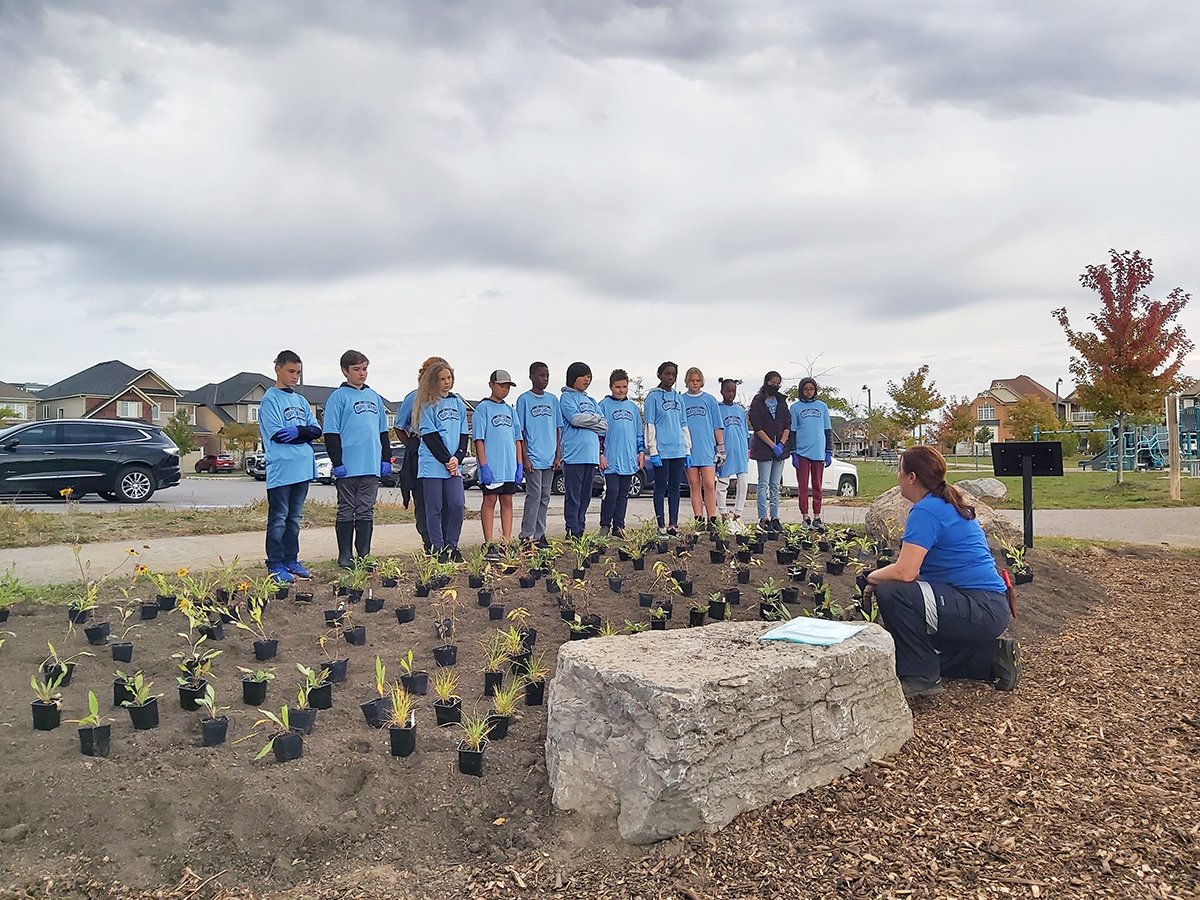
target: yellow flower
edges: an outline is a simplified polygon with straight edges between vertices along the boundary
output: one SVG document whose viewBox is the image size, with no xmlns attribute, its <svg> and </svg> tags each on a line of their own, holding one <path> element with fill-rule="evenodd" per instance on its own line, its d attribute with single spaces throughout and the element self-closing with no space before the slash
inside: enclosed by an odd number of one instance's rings
<svg viewBox="0 0 1200 900">
<path fill-rule="evenodd" d="M 245 581 L 241 581 L 237 586 L 237 590 L 241 591 L 245 591 L 249 590 L 251 586 L 249 582 Z"/>
<path fill-rule="evenodd" d="M 72 487 L 69 486 L 64 488 L 59 491 L 60 496 L 69 499 L 73 495 L 74 491 Z"/>
<path fill-rule="evenodd" d="M 126 553 L 130 556 L 138 556 L 138 551 L 133 548 L 127 548 Z"/>
<path fill-rule="evenodd" d="M 177 577 L 182 578 L 186 577 L 190 571 L 185 567 L 181 567 L 177 573 Z"/>
<path fill-rule="evenodd" d="M 135 567 L 135 573 L 140 576 L 148 575 L 150 571 L 149 567 L 144 564 L 139 563 Z"/>
</svg>

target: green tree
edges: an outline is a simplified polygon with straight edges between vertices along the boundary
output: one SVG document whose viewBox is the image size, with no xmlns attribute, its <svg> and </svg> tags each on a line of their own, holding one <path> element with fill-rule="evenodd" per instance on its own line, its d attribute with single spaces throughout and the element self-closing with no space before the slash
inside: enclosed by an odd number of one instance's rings
<svg viewBox="0 0 1200 900">
<path fill-rule="evenodd" d="M 898 423 L 886 406 L 875 406 L 864 421 L 868 443 L 875 447 L 881 439 L 890 448 L 899 445 L 909 433 L 902 424 Z"/>
<path fill-rule="evenodd" d="M 825 402 L 831 413 L 840 414 L 848 418 L 854 417 L 856 413 L 854 408 L 841 394 L 836 388 L 821 385 L 818 381 L 818 389 L 815 398 Z M 785 398 L 789 403 L 793 403 L 799 399 L 799 384 L 789 387 L 785 393 Z"/>
<path fill-rule="evenodd" d="M 1008 412 L 1006 423 L 1018 440 L 1034 440 L 1035 428 L 1040 439 L 1051 440 L 1057 439 L 1054 435 L 1047 435 L 1043 437 L 1041 433 L 1059 430 L 1060 423 L 1050 402 L 1034 395 L 1028 395 L 1019 399 Z"/>
<path fill-rule="evenodd" d="M 989 444 L 993 439 L 994 435 L 992 429 L 988 426 L 982 426 L 975 432 L 974 441 L 978 444 Z"/>
<path fill-rule="evenodd" d="M 1117 419 L 1117 447 L 1122 447 L 1128 417 L 1159 413 L 1166 395 L 1188 388 L 1192 380 L 1182 375 L 1183 364 L 1194 346 L 1181 325 L 1174 324 L 1191 297 L 1179 287 L 1174 288 L 1163 301 L 1151 299 L 1146 292 L 1153 278 L 1152 259 L 1142 257 L 1138 250 L 1119 253 L 1112 248 L 1108 265 L 1089 265 L 1079 279 L 1082 286 L 1100 295 L 1100 310 L 1087 316 L 1095 331 L 1076 331 L 1071 327 L 1065 306 L 1052 312 L 1075 353 L 1068 367 L 1077 382 L 1077 395 L 1081 404 L 1101 415 Z M 1123 453 L 1117 453 L 1117 484 L 1123 483 Z"/>
<path fill-rule="evenodd" d="M 231 423 L 223 426 L 219 433 L 230 450 L 241 454 L 244 462 L 244 456 L 247 451 L 252 450 L 256 447 L 260 439 L 259 429 L 257 425 L 248 423 Z"/>
<path fill-rule="evenodd" d="M 0 406 L 0 427 L 5 427 L 18 421 L 16 410 L 9 406 Z"/>
<path fill-rule="evenodd" d="M 966 398 L 951 397 L 944 408 L 942 418 L 935 427 L 935 434 L 939 442 L 953 452 L 959 443 L 970 441 L 974 431 L 976 422 L 973 409 Z"/>
<path fill-rule="evenodd" d="M 185 455 L 194 451 L 198 448 L 189 420 L 188 412 L 184 409 L 179 409 L 167 422 L 163 427 L 163 431 L 178 447 L 181 455 Z"/>
<path fill-rule="evenodd" d="M 943 407 L 945 401 L 937 390 L 934 382 L 929 379 L 929 366 L 926 364 L 905 376 L 899 384 L 889 381 L 887 387 L 888 393 L 895 405 L 895 410 L 890 416 L 911 435 L 916 432 L 919 438 L 923 433 L 924 425 L 931 423 L 931 414 Z"/>
</svg>

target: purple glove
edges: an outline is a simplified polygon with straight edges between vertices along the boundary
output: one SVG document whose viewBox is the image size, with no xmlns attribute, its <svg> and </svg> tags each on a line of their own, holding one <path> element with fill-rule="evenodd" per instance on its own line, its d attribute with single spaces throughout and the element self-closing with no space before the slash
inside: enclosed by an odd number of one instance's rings
<svg viewBox="0 0 1200 900">
<path fill-rule="evenodd" d="M 826 467 L 831 466 L 833 458 L 831 451 L 827 450 L 825 455 L 824 464 Z"/>
<path fill-rule="evenodd" d="M 385 460 L 381 462 L 381 469 L 380 473 L 381 477 L 391 476 L 393 473 L 393 467 L 390 461 Z"/>
<path fill-rule="evenodd" d="M 785 448 L 783 444 L 779 442 L 776 442 L 773 449 L 774 455 L 777 459 L 782 457 L 785 453 Z"/>
<path fill-rule="evenodd" d="M 692 459 L 689 453 L 688 455 L 685 456 L 685 468 L 692 468 Z"/>
<path fill-rule="evenodd" d="M 483 464 L 478 467 L 478 480 L 481 485 L 489 485 L 494 483 L 493 473 L 488 464 Z"/>
<path fill-rule="evenodd" d="M 514 484 L 520 485 L 524 479 L 524 468 L 522 463 L 518 462 L 516 465 L 516 472 L 514 480 Z"/>
<path fill-rule="evenodd" d="M 801 457 L 798 452 L 793 452 L 791 455 L 792 459 L 792 463 L 794 467 L 798 469 L 800 466 L 800 461 Z"/>
<path fill-rule="evenodd" d="M 297 441 L 299 437 L 299 426 L 288 426 L 276 432 L 272 437 L 273 441 L 281 443 L 293 443 Z"/>
<path fill-rule="evenodd" d="M 345 465 L 332 467 L 331 474 L 334 479 L 342 479 L 347 477 L 347 469 Z"/>
</svg>

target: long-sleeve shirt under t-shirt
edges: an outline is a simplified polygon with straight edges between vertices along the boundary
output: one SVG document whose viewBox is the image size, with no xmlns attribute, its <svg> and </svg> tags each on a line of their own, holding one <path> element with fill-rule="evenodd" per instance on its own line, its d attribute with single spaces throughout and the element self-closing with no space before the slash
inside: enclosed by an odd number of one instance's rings
<svg viewBox="0 0 1200 900">
<path fill-rule="evenodd" d="M 387 414 L 382 398 L 367 385 L 357 389 L 345 383 L 331 394 L 325 408 L 324 427 L 326 445 L 332 464 L 345 466 L 347 477 L 379 475 L 386 447 L 390 447 L 388 436 Z"/>
<path fill-rule="evenodd" d="M 312 438 L 320 435 L 320 429 L 310 406 L 305 398 L 293 390 L 272 387 L 266 391 L 260 403 L 258 425 L 266 459 L 266 485 L 268 489 L 312 480 L 316 475 L 315 455 L 311 443 Z M 278 431 L 294 426 L 303 430 L 307 428 L 311 437 L 290 443 L 277 442 L 272 438 Z"/>
<path fill-rule="evenodd" d="M 647 394 L 644 403 L 645 437 L 646 452 L 664 459 L 685 458 L 691 452 L 691 440 L 685 415 L 682 395 L 677 391 L 656 387 Z"/>
<path fill-rule="evenodd" d="M 588 464 L 597 465 L 599 461 L 599 438 L 607 429 L 607 423 L 594 400 L 585 393 L 564 386 L 559 399 L 560 420 L 562 429 L 561 438 L 562 460 L 564 464 Z"/>
</svg>

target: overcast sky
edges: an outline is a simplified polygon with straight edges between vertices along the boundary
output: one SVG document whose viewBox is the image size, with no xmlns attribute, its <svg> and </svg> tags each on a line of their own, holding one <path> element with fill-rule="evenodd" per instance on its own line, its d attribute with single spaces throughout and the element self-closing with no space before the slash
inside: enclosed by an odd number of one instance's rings
<svg viewBox="0 0 1200 900">
<path fill-rule="evenodd" d="M 973 395 L 995 378 L 1026 374 L 1069 391 L 1068 347 L 1049 310 L 1066 304 L 1077 327 L 1099 301 L 1077 285 L 1079 273 L 1114 249 L 1138 249 L 1155 260 L 1157 298 L 1176 286 L 1200 293 L 1196 229 L 1200 10 L 1193 2 L 1082 0 L 952 0 L 891 4 L 874 0 L 638 2 L 182 2 L 0 0 L 0 380 L 53 382 L 106 358 L 152 368 L 183 390 L 245 370 L 268 372 L 276 351 L 288 346 L 304 357 L 308 383 L 339 384 L 338 355 L 351 346 L 371 357 L 371 384 L 394 399 L 409 389 L 421 358 L 439 353 L 456 365 L 461 392 L 482 396 L 489 370 L 508 367 L 524 389 L 531 359 L 550 362 L 556 388 L 569 361 L 588 361 L 601 388 L 615 365 L 648 379 L 663 358 L 702 369 L 758 385 L 767 367 L 796 380 L 811 363 L 854 402 L 885 399 L 886 383 L 927 362 L 942 393 Z M 1200 342 L 1200 299 L 1181 320 Z"/>
</svg>

